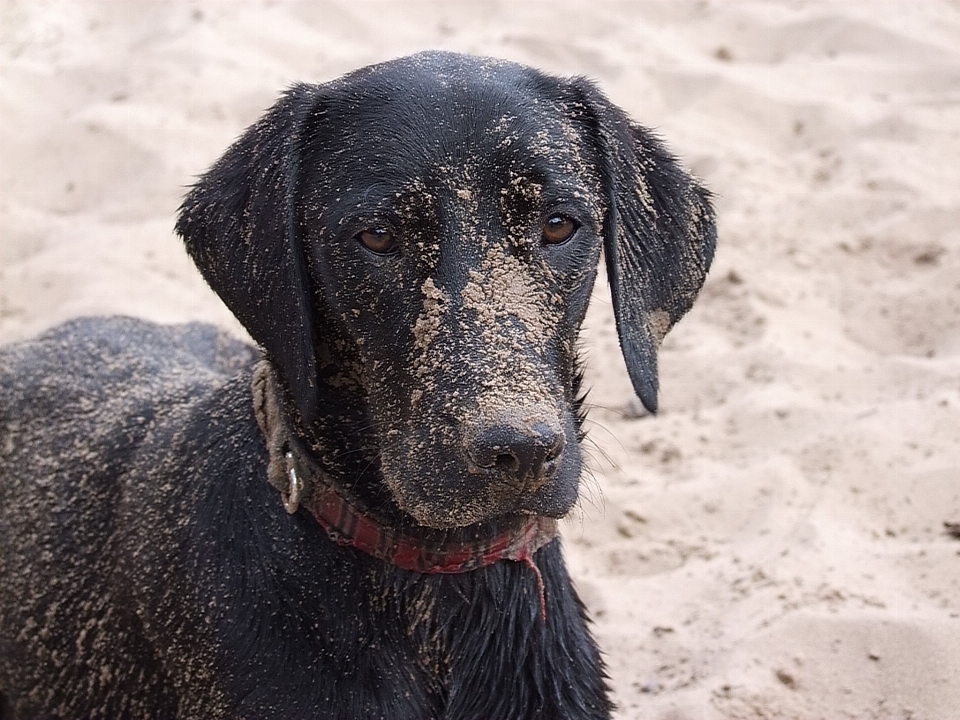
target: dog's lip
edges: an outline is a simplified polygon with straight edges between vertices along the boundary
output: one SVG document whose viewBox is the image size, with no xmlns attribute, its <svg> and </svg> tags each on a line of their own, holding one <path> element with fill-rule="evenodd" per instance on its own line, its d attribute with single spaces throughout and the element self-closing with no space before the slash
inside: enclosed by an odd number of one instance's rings
<svg viewBox="0 0 960 720">
<path fill-rule="evenodd" d="M 506 497 L 481 499 L 476 497 L 473 502 L 435 505 L 421 498 L 404 497 L 392 492 L 393 499 L 397 506 L 419 526 L 437 530 L 462 530 L 481 527 L 493 523 L 507 523 L 512 519 L 541 515 L 548 517 L 562 517 L 565 512 L 559 514 L 542 512 L 536 508 L 538 495 L 546 483 L 546 480 L 535 487 L 528 485 L 522 487 L 522 493 L 518 494 L 513 491 L 518 488 L 515 480 L 510 486 L 511 490 Z"/>
<path fill-rule="evenodd" d="M 446 518 L 442 518 L 435 515 L 426 515 L 414 508 L 401 505 L 402 509 L 413 519 L 417 526 L 428 530 L 449 531 L 480 532 L 495 524 L 504 524 L 523 518 L 538 515 L 535 511 L 517 508 L 510 511 L 491 516 L 480 516 L 475 518 L 471 517 L 469 522 L 465 523 L 461 519 L 456 517 L 456 513 L 448 513 Z"/>
<path fill-rule="evenodd" d="M 436 518 L 422 519 L 413 514 L 410 510 L 405 510 L 420 528 L 439 531 L 460 531 L 466 533 L 487 533 L 494 529 L 501 531 L 512 523 L 519 523 L 538 516 L 549 517 L 560 519 L 564 515 L 553 515 L 531 508 L 520 506 L 496 515 L 479 517 L 466 524 L 454 521 L 446 522 Z"/>
</svg>

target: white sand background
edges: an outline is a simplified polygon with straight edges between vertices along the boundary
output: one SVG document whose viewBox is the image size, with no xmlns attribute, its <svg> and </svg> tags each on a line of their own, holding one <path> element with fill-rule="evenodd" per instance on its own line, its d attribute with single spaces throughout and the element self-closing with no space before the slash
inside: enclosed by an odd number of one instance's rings
<svg viewBox="0 0 960 720">
<path fill-rule="evenodd" d="M 587 322 L 593 477 L 585 483 L 584 502 L 564 530 L 569 561 L 609 665 L 619 718 L 875 718 L 960 719 L 960 541 L 946 534 L 944 522 L 960 523 L 960 5 L 956 2 L 220 2 L 4 2 L 0 6 L 0 341 L 19 341 L 71 316 L 122 312 L 166 322 L 203 319 L 241 330 L 191 266 L 171 228 L 184 188 L 293 80 L 323 81 L 365 64 L 431 47 L 506 57 L 556 73 L 588 75 L 641 123 L 654 127 L 716 193 L 721 245 L 713 271 L 697 306 L 666 340 L 661 357 L 661 414 L 630 418 L 631 390 L 619 357 L 605 284 L 601 282 Z"/>
</svg>

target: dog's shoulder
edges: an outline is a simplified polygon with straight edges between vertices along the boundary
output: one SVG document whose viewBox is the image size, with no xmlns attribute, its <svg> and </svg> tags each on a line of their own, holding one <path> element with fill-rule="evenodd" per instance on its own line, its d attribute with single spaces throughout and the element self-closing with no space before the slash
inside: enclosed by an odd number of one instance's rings
<svg viewBox="0 0 960 720">
<path fill-rule="evenodd" d="M 139 697 L 153 709 L 137 716 L 172 716 L 170 687 L 161 663 L 145 639 L 138 610 L 163 600 L 157 596 L 141 597 L 147 545 L 162 545 L 162 528 L 176 526 L 189 499 L 181 488 L 190 477 L 163 474 L 177 448 L 168 439 L 204 425 L 193 418 L 233 397 L 233 416 L 250 416 L 249 370 L 259 357 L 258 351 L 211 326 L 197 323 L 165 326 L 124 317 L 72 320 L 33 340 L 0 349 L 0 578 L 0 627 L 46 630 L 27 634 L 28 640 L 0 654 L 0 686 L 36 688 L 32 695 L 12 698 L 25 718 L 39 708 L 62 708 L 64 717 L 88 715 L 75 698 L 86 697 L 108 716 L 122 716 L 126 697 Z M 173 552 L 169 542 L 153 554 L 158 564 Z M 88 676 L 69 672 L 75 665 L 99 669 Z M 65 665 L 57 659 L 70 656 L 76 662 Z M 166 493 L 171 501 L 166 507 L 160 497 Z M 95 686 L 82 685 L 97 677 Z M 130 514 L 142 516 L 131 524 Z"/>
<path fill-rule="evenodd" d="M 65 323 L 32 340 L 0 349 L 0 463 L 7 488 L 20 477 L 50 478 L 71 467 L 102 468 L 104 477 L 118 478 L 143 437 L 166 411 L 195 402 L 257 359 L 257 351 L 212 326 L 199 323 L 165 326 L 125 317 L 86 318 Z"/>
<path fill-rule="evenodd" d="M 157 371 L 191 364 L 222 374 L 231 374 L 255 361 L 258 356 L 254 348 L 212 325 L 200 322 L 166 325 L 124 316 L 75 318 L 57 326 L 33 339 L 0 348 L 0 371 L 7 373 L 17 369 L 32 370 L 36 374 L 48 373 L 83 372 L 94 377 L 99 386 L 129 375 L 128 369 L 140 363 L 143 369 Z"/>
<path fill-rule="evenodd" d="M 193 389 L 216 376 L 230 376 L 254 363 L 259 356 L 255 349 L 211 325 L 196 322 L 178 325 L 161 325 L 142 320 L 120 316 L 82 318 L 64 323 L 32 340 L 0 348 L 0 391 L 6 415 L 21 415 L 30 408 L 33 414 L 54 413 L 50 420 L 69 414 L 75 404 L 110 402 L 112 412 L 120 405 L 131 404 L 148 395 L 157 399 Z"/>
</svg>

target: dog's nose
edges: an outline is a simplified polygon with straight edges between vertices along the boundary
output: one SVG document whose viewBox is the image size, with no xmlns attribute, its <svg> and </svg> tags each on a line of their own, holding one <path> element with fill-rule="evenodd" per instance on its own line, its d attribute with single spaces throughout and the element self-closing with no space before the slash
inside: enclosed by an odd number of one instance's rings
<svg viewBox="0 0 960 720">
<path fill-rule="evenodd" d="M 505 479 L 520 481 L 530 490 L 538 489 L 556 472 L 558 461 L 565 444 L 565 438 L 561 429 L 541 420 L 522 423 L 506 421 L 486 425 L 468 439 L 467 450 L 471 461 L 481 470 L 494 470 Z"/>
</svg>

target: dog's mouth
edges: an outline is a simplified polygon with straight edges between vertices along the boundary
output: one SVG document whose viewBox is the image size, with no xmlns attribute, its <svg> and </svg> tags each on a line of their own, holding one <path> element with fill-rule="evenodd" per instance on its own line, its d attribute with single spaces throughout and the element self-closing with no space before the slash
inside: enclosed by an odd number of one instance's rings
<svg viewBox="0 0 960 720">
<path fill-rule="evenodd" d="M 516 412 L 510 417 L 500 417 L 493 421 L 476 422 L 449 434 L 461 440 L 453 443 L 429 442 L 433 427 L 400 434 L 401 440 L 381 449 L 381 467 L 384 481 L 397 505 L 420 525 L 439 529 L 462 528 L 485 522 L 520 516 L 563 517 L 576 501 L 581 459 L 577 443 L 567 441 L 573 429 L 540 407 L 531 412 Z"/>
</svg>

